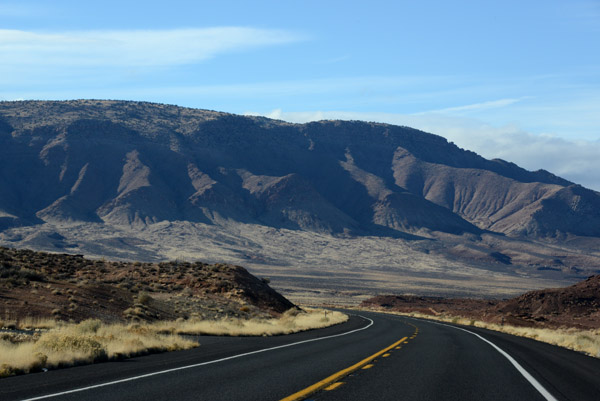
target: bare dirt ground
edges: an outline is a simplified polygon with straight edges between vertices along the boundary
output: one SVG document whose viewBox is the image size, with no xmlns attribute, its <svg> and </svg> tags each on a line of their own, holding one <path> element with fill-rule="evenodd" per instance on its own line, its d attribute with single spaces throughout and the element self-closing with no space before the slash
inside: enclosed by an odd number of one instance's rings
<svg viewBox="0 0 600 401">
<path fill-rule="evenodd" d="M 166 221 L 142 227 L 110 226 L 103 224 L 46 225 L 37 228 L 23 227 L 0 232 L 0 245 L 63 253 L 83 254 L 91 259 L 134 260 L 156 263 L 166 260 L 199 261 L 210 263 L 227 263 L 246 267 L 253 275 L 271 278 L 271 285 L 293 302 L 307 304 L 333 303 L 340 305 L 354 305 L 377 294 L 394 293 L 449 297 L 504 298 L 513 297 L 533 289 L 565 286 L 581 280 L 600 268 L 600 255 L 596 252 L 584 252 L 560 243 L 553 244 L 517 241 L 496 236 L 483 235 L 479 238 L 447 235 L 442 242 L 433 239 L 409 240 L 399 238 L 367 236 L 341 236 L 297 230 L 279 229 L 253 224 L 242 224 L 223 221 L 216 225 Z M 495 252 L 510 256 L 512 262 L 494 256 Z"/>
</svg>

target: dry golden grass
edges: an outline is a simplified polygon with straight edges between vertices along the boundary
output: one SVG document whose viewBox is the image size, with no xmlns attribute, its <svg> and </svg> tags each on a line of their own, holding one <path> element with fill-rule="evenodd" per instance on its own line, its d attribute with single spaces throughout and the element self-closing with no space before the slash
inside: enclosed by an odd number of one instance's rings
<svg viewBox="0 0 600 401">
<path fill-rule="evenodd" d="M 24 317 L 26 318 L 19 319 L 16 325 L 18 329 L 26 330 L 39 329 L 51 329 L 57 327 L 59 323 L 53 318 L 29 317 Z"/>
<path fill-rule="evenodd" d="M 99 361 L 124 358 L 152 352 L 168 351 L 193 348 L 199 343 L 181 338 L 178 334 L 196 334 L 244 336 L 279 335 L 325 327 L 344 322 L 348 319 L 347 315 L 338 312 L 310 309 L 306 311 L 291 310 L 283 314 L 280 318 L 266 319 L 226 319 L 214 321 L 203 321 L 198 319 L 142 324 L 104 324 L 97 320 L 87 320 L 77 324 L 60 323 L 37 337 L 31 337 L 31 341 L 15 342 L 0 339 L 0 377 L 41 370 L 41 369 L 92 363 Z"/>
<path fill-rule="evenodd" d="M 25 330 L 46 329 L 44 330 L 52 329 L 56 327 L 60 324 L 56 319 L 47 317 L 35 317 L 28 316 L 18 319 L 0 319 L 0 328 Z"/>
<path fill-rule="evenodd" d="M 4 319 L 0 319 L 0 328 L 13 329 L 15 329 L 17 326 L 17 322 L 18 321 L 6 318 Z"/>
<path fill-rule="evenodd" d="M 533 339 L 584 353 L 593 357 L 600 358 L 600 329 L 592 330 L 583 330 L 572 328 L 562 329 L 519 327 L 489 323 L 462 317 L 443 315 L 434 316 L 414 312 L 410 313 L 388 312 L 384 312 L 407 316 L 473 326 Z"/>
<path fill-rule="evenodd" d="M 40 369 L 91 363 L 98 361 L 128 357 L 153 352 L 186 349 L 198 346 L 196 342 L 184 339 L 176 335 L 166 335 L 135 325 L 124 325 L 118 324 L 106 325 L 97 320 L 88 320 L 75 325 L 64 324 L 42 334 L 38 340 L 34 339 L 30 342 L 13 343 L 8 341 L 0 341 L 0 377 L 40 370 Z"/>
<path fill-rule="evenodd" d="M 503 326 L 492 324 L 485 324 L 481 326 L 489 329 L 503 332 L 519 336 L 531 338 L 544 342 L 585 353 L 594 357 L 600 358 L 600 329 L 592 330 L 580 330 L 572 328 L 566 329 L 530 328 L 523 327 Z"/>
<path fill-rule="evenodd" d="M 288 334 L 335 325 L 347 321 L 348 316 L 340 312 L 315 309 L 307 309 L 302 312 L 290 309 L 279 318 L 267 319 L 251 319 L 247 320 L 226 318 L 219 320 L 208 320 L 192 319 L 181 322 L 160 322 L 152 325 L 162 332 L 199 335 L 257 336 L 266 336 Z"/>
</svg>

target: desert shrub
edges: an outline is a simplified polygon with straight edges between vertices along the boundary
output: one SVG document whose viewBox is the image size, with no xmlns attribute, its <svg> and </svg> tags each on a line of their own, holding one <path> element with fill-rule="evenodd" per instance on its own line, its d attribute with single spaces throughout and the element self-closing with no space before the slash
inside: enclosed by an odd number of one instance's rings
<svg viewBox="0 0 600 401">
<path fill-rule="evenodd" d="M 28 316 L 23 318 L 19 319 L 18 324 L 18 329 L 48 329 L 53 328 L 57 326 L 57 322 L 53 318 L 41 317 L 30 317 Z"/>
<path fill-rule="evenodd" d="M 36 271 L 31 269 L 12 266 L 5 266 L 0 269 L 0 278 L 5 280 L 10 283 L 16 285 L 20 285 L 29 283 L 31 281 L 37 281 L 39 282 L 44 281 L 44 276 Z"/>
<path fill-rule="evenodd" d="M 7 321 L 9 322 L 4 322 L 3 327 L 9 330 L 15 330 L 17 327 L 17 322 L 15 321 Z"/>
<path fill-rule="evenodd" d="M 34 360 L 30 367 L 31 370 L 38 370 L 46 366 L 48 360 L 48 356 L 45 354 L 40 352 L 36 352 L 33 356 L 34 356 Z"/>
<path fill-rule="evenodd" d="M 41 282 L 45 280 L 44 276 L 34 270 L 25 268 L 21 268 L 20 273 L 21 276 L 27 280 L 32 281 L 36 281 Z"/>
<path fill-rule="evenodd" d="M 81 322 L 76 326 L 76 330 L 81 333 L 83 334 L 92 333 L 96 333 L 101 326 L 102 326 L 102 322 L 98 319 L 88 319 Z"/>
<path fill-rule="evenodd" d="M 142 291 L 137 296 L 137 302 L 143 305 L 149 305 L 153 298 L 147 293 Z"/>
<path fill-rule="evenodd" d="M 19 371 L 12 366 L 6 363 L 5 363 L 1 365 L 0 366 L 0 378 L 5 377 L 7 377 L 15 375 L 19 372 Z"/>
<path fill-rule="evenodd" d="M 299 314 L 303 312 L 302 310 L 296 307 L 294 307 L 289 309 L 282 314 L 282 318 L 289 318 L 298 316 Z"/>
<path fill-rule="evenodd" d="M 70 354 L 76 354 L 80 357 L 91 362 L 107 358 L 107 353 L 101 343 L 91 337 L 66 334 L 62 333 L 49 332 L 42 335 L 36 345 L 36 347 L 40 352 L 49 351 L 56 354 L 67 356 Z"/>
</svg>

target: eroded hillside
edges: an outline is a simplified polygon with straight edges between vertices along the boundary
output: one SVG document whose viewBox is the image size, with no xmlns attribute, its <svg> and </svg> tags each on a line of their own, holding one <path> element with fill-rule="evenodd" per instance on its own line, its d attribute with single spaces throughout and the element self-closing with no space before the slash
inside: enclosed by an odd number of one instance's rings
<svg viewBox="0 0 600 401">
<path fill-rule="evenodd" d="M 354 121 L 323 121 L 304 124 L 292 124 L 269 119 L 140 102 L 78 100 L 61 102 L 0 102 L 0 245 L 132 260 L 158 261 L 183 255 L 187 258 L 242 263 L 262 272 L 274 271 L 274 280 L 287 288 L 297 287 L 303 270 L 325 270 L 333 276 L 348 269 L 358 273 L 367 265 L 387 272 L 380 282 L 401 282 L 397 272 L 427 281 L 427 290 L 460 292 L 470 287 L 462 275 L 494 278 L 494 285 L 510 289 L 515 282 L 534 289 L 544 280 L 567 283 L 600 270 L 600 195 L 544 171 L 531 172 L 503 160 L 487 160 L 440 137 L 406 127 Z M 453 285 L 431 284 L 431 280 L 452 280 Z M 424 279 L 425 271 L 436 272 Z"/>
</svg>

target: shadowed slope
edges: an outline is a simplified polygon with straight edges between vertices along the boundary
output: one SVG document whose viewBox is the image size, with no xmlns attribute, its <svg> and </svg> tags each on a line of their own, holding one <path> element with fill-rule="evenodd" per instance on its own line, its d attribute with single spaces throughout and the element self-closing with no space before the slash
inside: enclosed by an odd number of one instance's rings
<svg viewBox="0 0 600 401">
<path fill-rule="evenodd" d="M 466 292 L 473 290 L 462 274 L 485 283 L 482 292 L 508 288 L 523 277 L 525 289 L 537 288 L 539 278 L 569 281 L 599 270 L 600 216 L 600 195 L 544 171 L 530 172 L 503 160 L 487 160 L 438 136 L 406 127 L 355 121 L 325 121 L 297 124 L 263 118 L 139 102 L 81 100 L 60 102 L 0 102 L 0 241 L 1 245 L 151 262 L 180 256 L 254 265 L 257 269 L 279 266 L 278 278 L 298 283 L 306 278 L 296 271 L 347 270 L 357 273 L 349 281 L 376 267 L 387 271 L 372 282 L 409 284 L 399 274 L 415 274 L 411 287 L 426 281 L 433 291 Z M 484 274 L 502 275 L 503 279 L 488 287 Z M 443 281 L 452 276 L 456 287 L 449 287 Z M 343 280 L 338 286 L 353 287 Z"/>
<path fill-rule="evenodd" d="M 486 160 L 471 152 L 462 150 L 440 137 L 409 128 L 373 123 L 328 121 L 297 125 L 267 119 L 144 103 L 108 101 L 73 101 L 69 102 L 4 102 L 0 104 L 0 139 L 3 143 L 0 182 L 6 195 L 0 201 L 4 226 L 26 221 L 69 222 L 102 222 L 120 225 L 150 224 L 166 220 L 214 221 L 223 218 L 289 228 L 330 232 L 369 232 L 378 226 L 402 232 L 441 231 L 450 233 L 477 232 L 482 229 L 517 235 L 547 236 L 562 233 L 598 235 L 592 227 L 599 218 L 593 214 L 589 225 L 580 225 L 584 213 L 570 207 L 578 196 L 571 190 L 558 194 L 569 182 L 543 171 L 529 172 L 513 164 L 497 160 Z M 600 204 L 598 193 L 589 190 L 583 202 L 590 208 Z M 572 219 L 556 221 L 552 217 L 554 209 L 571 210 Z"/>
</svg>

